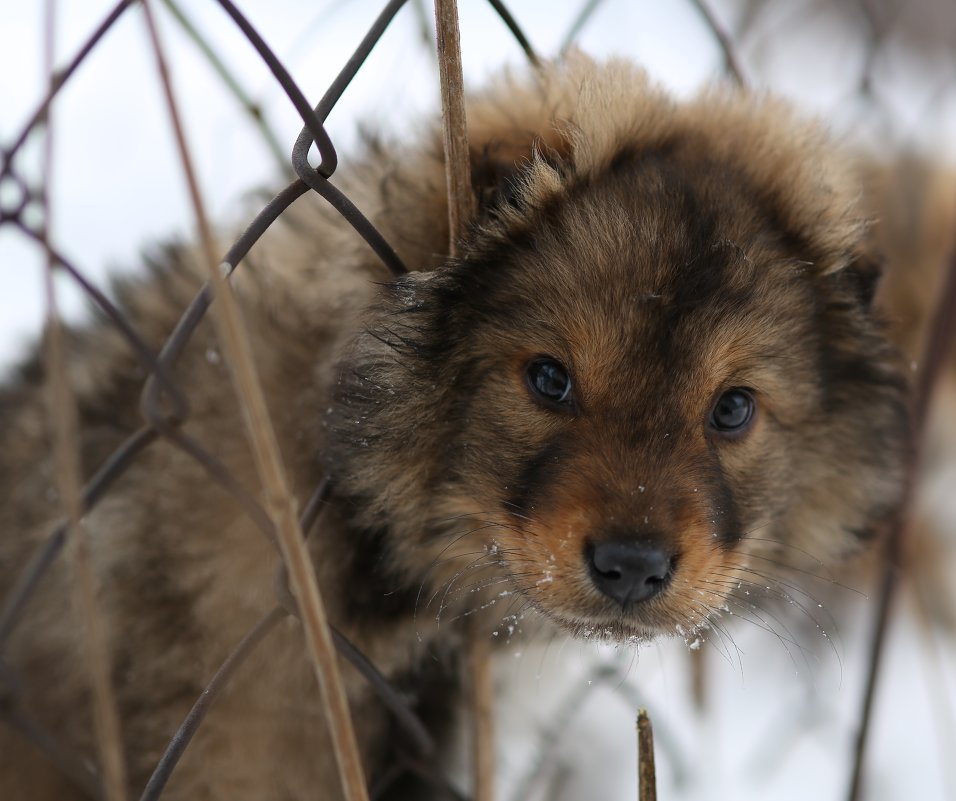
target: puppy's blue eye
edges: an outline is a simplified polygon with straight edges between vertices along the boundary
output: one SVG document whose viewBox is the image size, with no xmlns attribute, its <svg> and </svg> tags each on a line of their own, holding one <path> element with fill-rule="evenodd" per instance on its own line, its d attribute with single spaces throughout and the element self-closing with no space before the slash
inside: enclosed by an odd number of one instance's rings
<svg viewBox="0 0 956 801">
<path fill-rule="evenodd" d="M 558 361 L 548 358 L 538 358 L 528 364 L 526 371 L 528 383 L 533 393 L 547 402 L 558 404 L 570 404 L 572 384 L 571 378 L 566 368 Z"/>
<path fill-rule="evenodd" d="M 732 433 L 737 433 L 745 429 L 752 420 L 755 409 L 755 401 L 751 392 L 745 389 L 735 388 L 723 393 L 718 399 L 711 413 L 710 424 L 717 432 Z"/>
</svg>

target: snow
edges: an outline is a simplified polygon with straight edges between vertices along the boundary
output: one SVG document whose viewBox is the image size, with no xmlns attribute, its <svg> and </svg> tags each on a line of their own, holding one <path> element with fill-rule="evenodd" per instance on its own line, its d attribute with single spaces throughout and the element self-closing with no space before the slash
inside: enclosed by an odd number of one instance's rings
<svg viewBox="0 0 956 801">
<path fill-rule="evenodd" d="M 809 634 L 798 639 L 806 653 L 747 623 L 730 628 L 734 643 L 729 648 L 706 641 L 699 653 L 705 661 L 706 707 L 698 711 L 691 697 L 691 652 L 678 638 L 635 649 L 557 642 L 521 645 L 520 660 L 499 657 L 496 674 L 502 693 L 496 717 L 500 731 L 499 798 L 505 801 L 578 801 L 583 798 L 631 801 L 636 798 L 636 708 L 648 708 L 655 731 L 659 799 L 664 801 L 742 799 L 837 801 L 846 797 L 868 652 L 871 604 L 861 599 L 845 608 L 845 643 L 834 646 Z M 914 625 L 909 596 L 905 596 L 889 640 L 867 764 L 866 799 L 945 799 L 956 798 L 956 780 L 951 759 L 956 685 L 956 652 L 952 640 L 926 634 Z M 540 744 L 556 737 L 556 743 L 541 767 Z M 514 790 L 536 787 L 541 794 L 520 796 Z M 937 655 L 927 648 L 926 635 L 933 637 Z"/>
</svg>

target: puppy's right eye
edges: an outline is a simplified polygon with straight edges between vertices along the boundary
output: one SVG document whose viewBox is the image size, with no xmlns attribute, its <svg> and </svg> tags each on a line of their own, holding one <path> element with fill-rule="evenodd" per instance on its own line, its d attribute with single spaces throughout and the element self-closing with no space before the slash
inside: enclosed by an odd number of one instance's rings
<svg viewBox="0 0 956 801">
<path fill-rule="evenodd" d="M 525 370 L 529 387 L 536 397 L 550 404 L 567 405 L 571 403 L 572 380 L 568 371 L 559 361 L 549 358 L 539 358 L 530 362 Z"/>
<path fill-rule="evenodd" d="M 718 433 L 731 436 L 738 435 L 745 431 L 753 418 L 755 410 L 755 401 L 751 392 L 744 388 L 735 388 L 721 394 L 711 412 L 710 425 Z"/>
</svg>

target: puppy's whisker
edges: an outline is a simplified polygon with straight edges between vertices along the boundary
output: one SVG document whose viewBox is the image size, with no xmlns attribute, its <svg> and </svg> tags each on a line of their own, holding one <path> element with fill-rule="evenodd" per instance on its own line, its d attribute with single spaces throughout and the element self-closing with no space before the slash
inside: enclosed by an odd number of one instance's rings
<svg viewBox="0 0 956 801">
<path fill-rule="evenodd" d="M 759 625 L 753 620 L 749 621 L 759 627 L 778 636 L 782 637 L 773 624 L 762 616 L 765 615 L 773 620 L 783 631 L 787 636 L 787 641 L 803 650 L 803 645 L 799 643 L 795 635 L 783 621 L 775 614 L 746 598 L 742 598 L 734 593 L 729 593 L 724 596 L 727 602 L 734 605 L 739 609 L 747 610 L 759 621 Z M 712 585 L 723 584 L 723 582 L 705 581 L 701 583 Z M 748 618 L 736 615 L 747 621 Z"/>
<path fill-rule="evenodd" d="M 460 533 L 450 542 L 443 547 L 428 565 L 423 573 L 416 598 L 414 606 L 416 613 L 425 587 L 432 572 L 439 566 L 450 560 L 460 558 L 459 554 L 449 557 L 444 557 L 448 550 L 460 542 L 465 538 L 487 529 L 490 524 L 480 526 Z M 430 605 L 432 599 L 424 606 Z M 487 548 L 483 552 L 488 553 Z"/>
<path fill-rule="evenodd" d="M 429 607 L 440 593 L 442 597 L 439 607 L 439 616 L 444 607 L 445 601 L 451 589 L 460 578 L 471 572 L 483 570 L 498 565 L 498 560 L 492 555 L 487 553 L 483 553 L 474 560 L 461 568 L 456 572 L 442 585 L 438 587 L 426 603 L 425 608 Z"/>
<path fill-rule="evenodd" d="M 839 639 L 839 628 L 834 618 L 827 608 L 805 592 L 800 592 L 816 606 L 810 608 L 802 601 L 783 590 L 761 583 L 755 583 L 748 580 L 738 581 L 739 588 L 731 586 L 728 595 L 737 599 L 752 602 L 761 595 L 797 608 L 806 619 L 820 632 L 839 663 L 842 671 L 843 662 L 838 645 Z M 755 594 L 751 596 L 746 594 L 741 598 L 739 589 L 745 586 L 753 587 Z M 726 583 L 733 585 L 734 579 L 730 579 Z M 817 614 L 824 616 L 825 620 L 821 621 Z M 772 614 L 769 610 L 765 610 L 767 614 Z"/>
<path fill-rule="evenodd" d="M 763 573 L 749 567 L 740 569 L 740 574 L 735 578 L 742 584 L 746 584 L 757 591 L 769 594 L 799 609 L 814 624 L 821 627 L 817 614 L 823 614 L 826 619 L 824 624 L 834 631 L 838 629 L 836 621 L 826 606 L 813 595 L 803 588 L 772 575 Z M 754 581 L 744 577 L 751 574 L 760 581 Z M 807 607 L 806 602 L 811 603 L 812 607 Z M 731 581 L 734 579 L 728 576 Z"/>
<path fill-rule="evenodd" d="M 827 563 L 817 555 L 794 543 L 785 541 L 779 539 L 762 537 L 755 537 L 748 533 L 745 538 L 750 541 L 768 544 L 776 548 L 792 550 L 823 568 L 828 569 Z"/>
<path fill-rule="evenodd" d="M 770 576 L 759 576 L 763 581 L 757 582 L 746 577 L 750 570 L 738 568 L 736 573 L 727 573 L 719 570 L 709 579 L 710 585 L 720 585 L 728 596 L 734 596 L 753 601 L 760 597 L 766 597 L 795 607 L 812 623 L 818 628 L 822 627 L 813 609 L 807 607 L 804 602 L 783 588 L 784 586 L 792 589 L 811 602 L 829 618 L 831 626 L 835 628 L 835 622 L 823 606 L 801 588 L 781 582 Z"/>
<path fill-rule="evenodd" d="M 700 601 L 688 600 L 687 602 L 691 607 L 699 609 L 702 620 L 695 625 L 698 635 L 715 650 L 730 666 L 736 670 L 742 671 L 742 654 L 729 630 L 718 621 L 717 617 L 720 611 Z M 714 631 L 716 642 L 705 635 L 708 629 Z M 733 656 L 730 651 L 731 646 L 734 651 Z"/>
</svg>

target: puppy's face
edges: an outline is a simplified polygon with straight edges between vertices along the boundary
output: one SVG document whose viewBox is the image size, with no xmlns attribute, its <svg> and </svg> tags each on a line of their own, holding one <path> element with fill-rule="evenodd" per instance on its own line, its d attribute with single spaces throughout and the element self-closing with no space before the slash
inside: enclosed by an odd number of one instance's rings
<svg viewBox="0 0 956 801">
<path fill-rule="evenodd" d="M 824 275 L 810 260 L 806 243 L 778 223 L 782 215 L 730 167 L 676 150 L 668 153 L 623 151 L 598 172 L 570 177 L 553 173 L 554 192 L 501 210 L 497 223 L 478 228 L 461 260 L 429 274 L 414 274 L 391 285 L 344 371 L 338 406 L 333 469 L 369 525 L 391 529 L 390 547 L 408 580 L 467 608 L 515 592 L 543 614 L 578 633 L 620 639 L 702 628 L 710 617 L 770 583 L 773 568 L 805 554 L 826 561 L 851 550 L 895 504 L 906 425 L 903 382 L 868 310 L 865 283 L 854 266 Z"/>
</svg>

